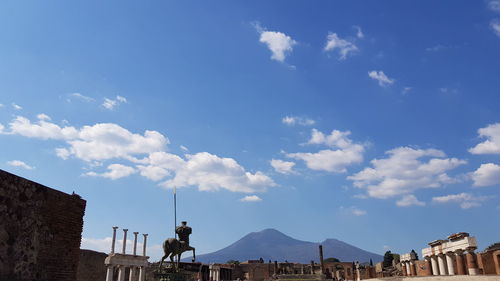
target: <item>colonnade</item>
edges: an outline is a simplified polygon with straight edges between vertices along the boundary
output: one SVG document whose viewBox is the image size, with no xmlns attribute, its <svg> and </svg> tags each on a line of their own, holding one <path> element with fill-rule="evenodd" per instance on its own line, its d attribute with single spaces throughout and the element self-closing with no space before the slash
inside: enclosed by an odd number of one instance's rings
<svg viewBox="0 0 500 281">
<path fill-rule="evenodd" d="M 106 281 L 113 281 L 116 269 L 118 272 L 118 281 L 124 281 L 127 267 L 129 270 L 129 281 L 145 281 L 146 269 L 148 265 L 148 256 L 146 256 L 147 234 L 143 234 L 143 251 L 142 256 L 137 255 L 137 241 L 139 232 L 133 232 L 134 235 L 133 254 L 126 254 L 127 236 L 128 229 L 123 229 L 124 234 L 123 236 L 122 253 L 115 253 L 116 233 L 118 227 L 114 226 L 113 229 L 111 252 L 105 260 L 105 263 L 107 268 L 106 277 Z"/>
<path fill-rule="evenodd" d="M 474 249 L 469 249 L 466 251 L 463 250 L 449 251 L 445 253 L 440 253 L 436 255 L 427 256 L 425 257 L 426 267 L 429 275 L 477 275 L 479 272 L 476 254 L 474 253 Z"/>
<path fill-rule="evenodd" d="M 426 275 L 477 275 L 479 272 L 476 255 L 474 252 L 477 247 L 477 243 L 475 237 L 470 237 L 468 233 L 462 232 L 448 236 L 448 240 L 436 240 L 429 243 L 430 247 L 422 250 L 422 253 L 425 259 L 426 271 Z"/>
</svg>

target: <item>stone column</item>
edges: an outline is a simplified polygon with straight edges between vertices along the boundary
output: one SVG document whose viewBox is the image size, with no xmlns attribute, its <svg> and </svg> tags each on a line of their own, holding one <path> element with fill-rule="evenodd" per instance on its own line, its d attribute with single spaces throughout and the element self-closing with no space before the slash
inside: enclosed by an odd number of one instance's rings
<svg viewBox="0 0 500 281">
<path fill-rule="evenodd" d="M 139 270 L 139 281 L 145 281 L 146 272 L 146 268 L 145 266 L 141 266 Z"/>
<path fill-rule="evenodd" d="M 445 256 L 446 256 L 447 267 L 448 271 L 448 275 L 455 275 L 454 264 L 454 262 L 453 258 L 454 254 L 451 252 L 447 252 Z"/>
<path fill-rule="evenodd" d="M 134 242 L 133 251 L 133 255 L 136 256 L 137 244 L 137 236 L 139 232 L 133 232 L 134 236 Z"/>
<path fill-rule="evenodd" d="M 116 231 L 118 228 L 119 227 L 115 226 L 111 228 L 113 229 L 112 242 L 111 253 L 112 255 L 115 251 L 116 234 Z"/>
<path fill-rule="evenodd" d="M 478 267 L 477 265 L 475 253 L 474 254 L 473 250 L 468 250 L 467 255 L 466 253 L 467 266 L 469 275 L 478 275 L 479 273 Z"/>
<path fill-rule="evenodd" d="M 411 276 L 410 263 L 407 261 L 405 261 L 406 268 L 407 274 L 407 276 Z"/>
<path fill-rule="evenodd" d="M 278 265 L 277 261 L 274 261 L 274 274 L 277 275 L 278 275 Z"/>
<path fill-rule="evenodd" d="M 147 238 L 148 234 L 143 234 L 144 237 L 143 242 L 143 256 L 146 256 L 146 252 Z"/>
<path fill-rule="evenodd" d="M 443 254 L 439 254 L 438 257 L 438 262 L 440 275 L 447 275 L 446 262 Z"/>
<path fill-rule="evenodd" d="M 465 275 L 466 273 L 464 264 L 463 251 L 459 250 L 457 250 L 456 252 L 455 250 L 456 259 L 457 273 L 455 274 L 461 275 Z"/>
<path fill-rule="evenodd" d="M 129 275 L 129 281 L 133 281 L 136 280 L 137 268 L 133 266 L 131 268 L 130 266 Z"/>
<path fill-rule="evenodd" d="M 126 254 L 126 243 L 127 233 L 128 229 L 123 229 L 124 233 L 123 241 L 122 254 Z"/>
<path fill-rule="evenodd" d="M 111 265 L 109 265 L 107 266 L 106 281 L 114 281 L 113 277 L 114 271 L 114 267 Z"/>
<path fill-rule="evenodd" d="M 431 258 L 429 257 L 425 257 L 425 262 L 426 272 L 426 276 L 432 276 L 433 274 L 431 264 Z"/>
<path fill-rule="evenodd" d="M 408 275 L 407 273 L 406 266 L 406 262 L 402 261 L 404 262 L 401 262 L 402 268 L 402 272 L 403 276 L 407 276 Z"/>
<path fill-rule="evenodd" d="M 324 262 L 323 257 L 323 249 L 322 245 L 319 245 L 319 249 L 320 261 L 321 274 L 325 274 Z"/>
<path fill-rule="evenodd" d="M 119 266 L 118 279 L 118 281 L 124 281 L 125 279 L 125 268 L 126 270 L 125 266 Z"/>
<path fill-rule="evenodd" d="M 315 274 L 314 269 L 314 261 L 311 261 L 311 274 Z"/>
<path fill-rule="evenodd" d="M 432 274 L 435 276 L 440 275 L 439 268 L 437 260 L 438 259 L 436 255 L 434 255 L 429 258 L 431 258 Z"/>
<path fill-rule="evenodd" d="M 411 261 L 409 262 L 410 268 L 410 272 L 411 276 L 417 276 L 416 270 L 416 266 L 414 262 L 415 261 Z"/>
</svg>

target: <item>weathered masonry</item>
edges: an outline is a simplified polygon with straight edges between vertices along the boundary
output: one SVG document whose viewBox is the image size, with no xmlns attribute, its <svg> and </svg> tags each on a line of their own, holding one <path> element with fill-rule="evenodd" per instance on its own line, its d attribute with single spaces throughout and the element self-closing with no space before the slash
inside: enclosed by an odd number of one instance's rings
<svg viewBox="0 0 500 281">
<path fill-rule="evenodd" d="M 81 199 L 77 194 L 70 195 L 0 170 L 0 280 L 19 281 L 75 281 L 80 251 L 80 245 L 86 201 Z"/>
</svg>

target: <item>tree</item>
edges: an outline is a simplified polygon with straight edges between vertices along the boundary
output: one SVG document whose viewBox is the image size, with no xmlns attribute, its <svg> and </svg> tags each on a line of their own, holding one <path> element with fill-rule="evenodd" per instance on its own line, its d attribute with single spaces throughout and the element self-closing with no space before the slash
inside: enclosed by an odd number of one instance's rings
<svg viewBox="0 0 500 281">
<path fill-rule="evenodd" d="M 394 259 L 394 257 L 390 250 L 384 254 L 383 265 L 384 268 L 393 266 L 392 265 L 392 263 Z"/>
<path fill-rule="evenodd" d="M 325 259 L 324 258 L 324 262 L 340 262 L 340 260 L 336 258 L 332 257 L 329 258 Z"/>
<path fill-rule="evenodd" d="M 237 260 L 230 260 L 225 263 L 227 264 L 233 264 L 237 265 L 241 263 Z"/>
<path fill-rule="evenodd" d="M 373 262 L 371 258 L 370 257 L 370 261 L 369 265 L 372 266 L 373 266 Z"/>
</svg>

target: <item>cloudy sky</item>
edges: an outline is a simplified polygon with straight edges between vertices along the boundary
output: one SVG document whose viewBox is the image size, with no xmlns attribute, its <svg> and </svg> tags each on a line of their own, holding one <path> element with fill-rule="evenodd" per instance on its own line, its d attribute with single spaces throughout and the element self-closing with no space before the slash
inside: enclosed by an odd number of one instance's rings
<svg viewBox="0 0 500 281">
<path fill-rule="evenodd" d="M 99 1 L 4 2 L 0 7 L 0 168 L 60 190 L 79 193 L 87 202 L 82 247 L 108 251 L 112 225 L 149 234 L 152 256 L 159 256 L 161 240 L 174 234 L 172 187 L 178 187 L 178 220 L 187 220 L 194 230 L 191 240 L 199 253 L 211 252 L 231 243 L 247 233 L 272 227 L 298 239 L 313 241 L 336 238 L 373 252 L 382 253 L 387 249 L 402 253 L 425 247 L 427 242 L 464 230 L 478 237 L 480 250 L 498 240 L 500 205 L 500 0 L 483 1 L 291 1 L 151 1 L 147 2 Z"/>
</svg>

